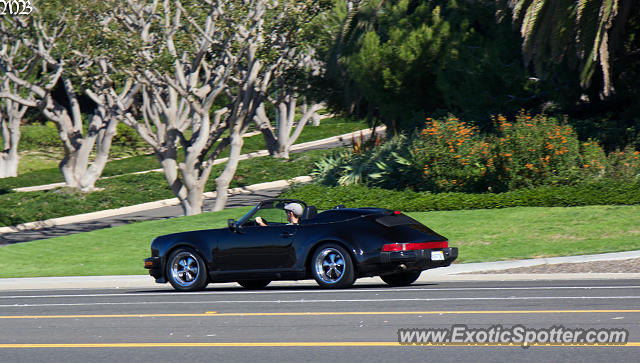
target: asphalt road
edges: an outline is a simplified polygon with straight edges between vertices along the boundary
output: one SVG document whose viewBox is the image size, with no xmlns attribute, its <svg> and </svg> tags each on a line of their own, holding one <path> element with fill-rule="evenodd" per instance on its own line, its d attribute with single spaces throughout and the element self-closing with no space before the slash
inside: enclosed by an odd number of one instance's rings
<svg viewBox="0 0 640 363">
<path fill-rule="evenodd" d="M 282 283 L 261 291 L 249 291 L 232 284 L 216 284 L 199 293 L 178 293 L 161 284 L 158 289 L 118 290 L 67 290 L 0 292 L 0 362 L 171 361 L 367 361 L 467 361 L 484 362 L 507 361 L 636 361 L 640 351 L 640 280 L 607 281 L 508 281 L 423 283 L 404 288 L 391 288 L 381 284 L 361 283 L 351 289 L 334 291 L 320 289 L 312 283 L 301 285 Z M 527 329 L 548 329 L 561 326 L 567 329 L 626 329 L 630 343 L 616 346 L 533 346 L 459 345 L 431 346 L 398 344 L 398 328 L 432 328 L 449 329 L 455 324 L 464 324 L 472 330 L 500 325 L 505 329 L 519 325 Z"/>
</svg>

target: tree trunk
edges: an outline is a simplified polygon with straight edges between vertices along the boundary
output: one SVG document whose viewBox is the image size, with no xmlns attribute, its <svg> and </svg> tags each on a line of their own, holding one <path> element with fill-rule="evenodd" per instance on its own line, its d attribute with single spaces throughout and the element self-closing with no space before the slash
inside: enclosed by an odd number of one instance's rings
<svg viewBox="0 0 640 363">
<path fill-rule="evenodd" d="M 95 145 L 95 159 L 89 164 L 89 153 L 81 155 L 84 159 L 81 164 L 83 168 L 79 171 L 81 176 L 78 181 L 79 188 L 84 191 L 93 190 L 96 182 L 100 177 L 107 162 L 113 138 L 116 134 L 117 130 L 118 118 L 113 115 L 108 115 L 103 105 L 99 105 L 95 113 L 92 117 L 90 129 L 85 138 L 85 142 L 91 139 L 90 143 Z"/>
<path fill-rule="evenodd" d="M 103 123 L 101 115 L 93 115 L 87 136 L 83 137 L 79 131 L 62 127 L 60 134 L 66 134 L 62 137 L 70 140 L 69 145 L 65 147 L 65 155 L 59 165 L 67 186 L 79 189 L 83 191 L 90 191 L 95 190 L 95 183 L 99 179 L 108 160 L 109 153 L 113 137 L 115 136 L 118 120 L 114 118 Z M 91 153 L 94 149 L 95 145 L 95 159 L 91 162 Z"/>
<path fill-rule="evenodd" d="M 11 150 L 7 151 L 3 151 L 0 154 L 0 178 L 15 177 L 17 176 L 18 164 L 19 160 L 18 153 Z"/>
<path fill-rule="evenodd" d="M 279 146 L 278 141 L 274 134 L 272 127 L 271 129 L 270 121 L 266 114 L 263 103 L 257 109 L 256 115 L 254 118 L 255 123 L 260 132 L 262 133 L 266 144 L 267 149 L 270 155 L 274 157 L 279 157 L 278 154 Z"/>
<path fill-rule="evenodd" d="M 216 188 L 217 194 L 213 210 L 218 211 L 223 210 L 228 199 L 228 188 L 232 179 L 235 174 L 238 165 L 240 153 L 243 145 L 243 138 L 237 127 L 231 130 L 230 139 L 230 151 L 229 158 L 221 175 L 216 180 Z"/>
<path fill-rule="evenodd" d="M 320 116 L 316 112 L 324 107 L 320 104 L 314 104 L 310 107 L 305 104 L 301 107 L 302 112 L 302 116 L 294 126 L 294 122 L 297 99 L 296 95 L 288 94 L 278 103 L 278 124 L 274 133 L 264 109 L 263 103 L 258 108 L 254 122 L 263 135 L 270 155 L 274 157 L 288 159 L 291 147 L 299 137 L 305 125 L 317 117 L 319 125 Z"/>
<path fill-rule="evenodd" d="M 204 183 L 201 185 L 192 187 L 188 189 L 188 194 L 186 199 L 182 203 L 184 214 L 187 216 L 201 214 L 203 207 L 203 197 Z"/>
<path fill-rule="evenodd" d="M 20 108 L 20 105 L 9 100 L 6 100 L 6 113 L 3 118 L 3 112 L 0 111 L 0 124 L 3 140 L 3 148 L 0 154 L 0 178 L 13 177 L 17 177 L 19 159 L 18 150 L 18 146 L 21 134 L 20 131 L 20 122 L 27 108 L 25 107 Z"/>
</svg>

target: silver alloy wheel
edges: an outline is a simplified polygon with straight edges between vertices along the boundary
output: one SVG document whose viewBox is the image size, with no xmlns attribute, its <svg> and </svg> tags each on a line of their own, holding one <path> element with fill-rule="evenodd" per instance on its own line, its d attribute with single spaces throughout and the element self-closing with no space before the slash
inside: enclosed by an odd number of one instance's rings
<svg viewBox="0 0 640 363">
<path fill-rule="evenodd" d="M 191 252 L 185 251 L 181 251 L 180 253 L 176 254 L 171 262 L 170 271 L 174 281 L 180 286 L 187 287 L 193 284 L 196 280 L 200 271 L 200 267 L 198 263 L 198 259 Z"/>
<path fill-rule="evenodd" d="M 332 284 L 339 282 L 343 276 L 345 271 L 345 259 L 341 252 L 331 247 L 327 247 L 320 252 L 317 256 L 314 264 L 317 277 L 325 283 Z"/>
</svg>

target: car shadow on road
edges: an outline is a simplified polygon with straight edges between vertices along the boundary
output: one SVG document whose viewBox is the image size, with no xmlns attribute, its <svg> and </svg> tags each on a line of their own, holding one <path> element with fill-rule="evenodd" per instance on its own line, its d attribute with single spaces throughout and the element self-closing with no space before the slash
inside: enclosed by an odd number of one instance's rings
<svg viewBox="0 0 640 363">
<path fill-rule="evenodd" d="M 275 292 L 280 291 L 284 292 L 291 291 L 307 291 L 309 290 L 322 292 L 329 291 L 337 291 L 332 289 L 326 289 L 316 285 L 294 286 L 268 286 L 262 289 L 249 289 L 239 286 L 232 286 L 216 287 L 215 283 L 209 285 L 206 289 L 192 293 L 215 292 L 260 292 L 264 291 L 269 292 Z M 414 283 L 408 286 L 397 287 L 393 287 L 383 283 L 373 283 L 369 284 L 363 284 L 355 285 L 345 289 L 338 289 L 338 291 L 352 291 L 362 290 L 374 288 L 403 289 L 409 289 L 417 287 L 438 286 L 441 284 L 435 283 Z M 134 293 L 138 294 L 149 293 L 175 293 L 176 291 L 172 289 L 155 289 L 151 290 L 140 290 L 130 291 L 127 293 Z M 189 294 L 189 292 L 185 292 L 184 293 Z"/>
</svg>

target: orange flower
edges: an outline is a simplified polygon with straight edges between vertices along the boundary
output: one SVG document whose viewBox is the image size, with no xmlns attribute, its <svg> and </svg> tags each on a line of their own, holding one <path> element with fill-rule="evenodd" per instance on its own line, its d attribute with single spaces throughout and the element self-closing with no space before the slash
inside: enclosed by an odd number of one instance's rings
<svg viewBox="0 0 640 363">
<path fill-rule="evenodd" d="M 533 170 L 533 164 L 529 163 L 525 164 L 525 167 L 529 168 L 527 169 Z"/>
</svg>

